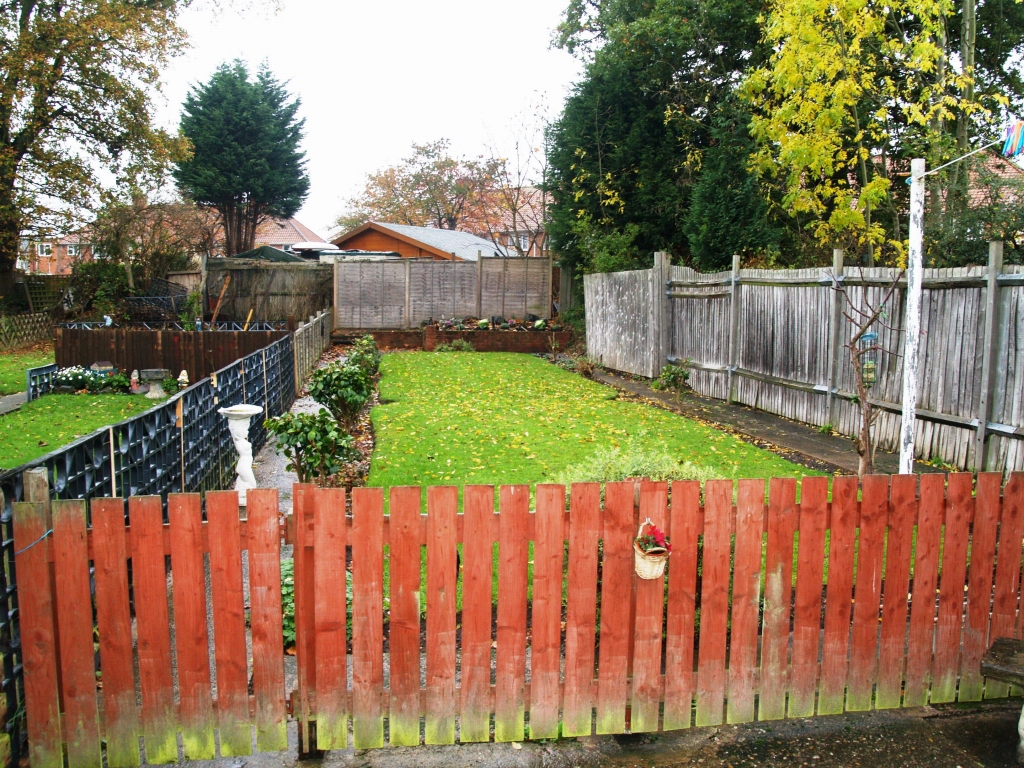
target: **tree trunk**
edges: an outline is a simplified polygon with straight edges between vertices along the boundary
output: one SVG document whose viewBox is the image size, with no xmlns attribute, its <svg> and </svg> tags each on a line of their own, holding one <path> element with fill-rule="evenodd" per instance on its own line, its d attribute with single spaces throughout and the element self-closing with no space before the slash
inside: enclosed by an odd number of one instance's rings
<svg viewBox="0 0 1024 768">
<path fill-rule="evenodd" d="M 861 414 L 861 423 L 859 433 L 854 441 L 859 455 L 858 476 L 862 477 L 874 473 L 871 440 L 871 427 L 873 419 L 873 408 L 869 401 L 869 392 L 863 380 L 862 367 L 860 358 L 861 354 L 855 347 L 851 347 L 851 361 L 854 373 Z M 857 335 L 854 344 L 858 343 L 861 334 Z"/>
<path fill-rule="evenodd" d="M 19 254 L 19 244 L 21 232 L 21 216 L 14 198 L 14 176 L 13 169 L 8 173 L 0 172 L 0 299 L 13 298 L 14 290 L 15 269 Z"/>
</svg>

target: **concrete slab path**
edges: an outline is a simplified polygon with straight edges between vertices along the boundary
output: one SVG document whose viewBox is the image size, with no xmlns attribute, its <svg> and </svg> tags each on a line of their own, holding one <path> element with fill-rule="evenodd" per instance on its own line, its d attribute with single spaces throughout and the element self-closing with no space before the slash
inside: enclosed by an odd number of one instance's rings
<svg viewBox="0 0 1024 768">
<path fill-rule="evenodd" d="M 8 395 L 0 396 L 0 416 L 18 410 L 27 400 L 26 392 L 21 392 Z"/>
</svg>

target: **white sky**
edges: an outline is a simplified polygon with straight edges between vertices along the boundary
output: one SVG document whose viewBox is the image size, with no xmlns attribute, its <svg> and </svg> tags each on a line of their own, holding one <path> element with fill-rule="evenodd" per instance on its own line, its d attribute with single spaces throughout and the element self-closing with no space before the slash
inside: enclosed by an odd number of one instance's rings
<svg viewBox="0 0 1024 768">
<path fill-rule="evenodd" d="M 191 84 L 205 81 L 220 63 L 242 57 L 253 71 L 264 58 L 273 72 L 302 100 L 301 115 L 306 118 L 305 148 L 312 190 L 297 218 L 322 235 L 328 235 L 346 200 L 361 189 L 366 174 L 408 157 L 411 144 L 449 138 L 454 154 L 479 155 L 488 144 L 507 145 L 514 118 L 545 97 L 551 117 L 557 116 L 569 87 L 580 71 L 579 63 L 563 51 L 550 48 L 550 39 L 568 0 L 521 0 L 501 3 L 472 0 L 393 0 L 356 3 L 321 0 L 282 0 L 278 13 L 262 8 L 240 12 L 229 8 L 215 15 L 206 2 L 186 11 L 181 20 L 191 39 L 191 49 L 170 64 L 164 78 L 164 99 L 157 116 L 166 127 L 176 127 L 182 102 Z"/>
</svg>

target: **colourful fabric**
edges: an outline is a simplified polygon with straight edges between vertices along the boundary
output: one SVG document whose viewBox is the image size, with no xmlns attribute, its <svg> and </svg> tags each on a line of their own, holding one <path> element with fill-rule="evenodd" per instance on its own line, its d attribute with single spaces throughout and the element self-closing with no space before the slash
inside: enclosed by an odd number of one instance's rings
<svg viewBox="0 0 1024 768">
<path fill-rule="evenodd" d="M 1006 130 L 1006 137 L 1002 151 L 1004 156 L 1010 158 L 1015 157 L 1024 151 L 1024 122 L 1018 120 L 1009 125 Z"/>
</svg>

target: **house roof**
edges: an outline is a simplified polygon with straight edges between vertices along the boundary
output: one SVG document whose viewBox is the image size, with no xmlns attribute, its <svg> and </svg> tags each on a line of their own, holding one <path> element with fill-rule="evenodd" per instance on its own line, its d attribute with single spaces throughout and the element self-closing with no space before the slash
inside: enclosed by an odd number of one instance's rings
<svg viewBox="0 0 1024 768">
<path fill-rule="evenodd" d="M 323 236 L 307 227 L 293 217 L 286 219 L 271 218 L 266 220 L 258 226 L 254 243 L 258 246 L 266 244 L 291 244 L 311 241 L 324 242 Z"/>
<path fill-rule="evenodd" d="M 505 250 L 490 241 L 468 232 L 427 227 L 420 227 L 380 222 L 368 222 L 353 230 L 334 238 L 333 243 L 341 249 L 347 240 L 368 229 L 372 229 L 389 234 L 402 241 L 416 245 L 427 251 L 444 258 L 455 258 L 467 261 L 476 261 L 479 253 L 486 257 L 507 256 Z"/>
</svg>

